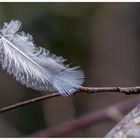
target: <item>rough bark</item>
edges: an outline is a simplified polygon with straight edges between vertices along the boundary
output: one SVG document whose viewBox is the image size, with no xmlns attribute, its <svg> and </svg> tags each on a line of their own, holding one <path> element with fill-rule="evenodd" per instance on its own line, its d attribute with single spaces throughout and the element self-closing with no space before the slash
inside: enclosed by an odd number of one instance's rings
<svg viewBox="0 0 140 140">
<path fill-rule="evenodd" d="M 129 138 L 131 137 L 136 138 L 140 137 L 140 104 L 139 104 L 129 113 L 127 113 L 129 114 L 113 128 L 105 137 L 111 137 L 114 138 L 112 137 L 116 138 L 114 137 L 121 138 Z"/>
</svg>

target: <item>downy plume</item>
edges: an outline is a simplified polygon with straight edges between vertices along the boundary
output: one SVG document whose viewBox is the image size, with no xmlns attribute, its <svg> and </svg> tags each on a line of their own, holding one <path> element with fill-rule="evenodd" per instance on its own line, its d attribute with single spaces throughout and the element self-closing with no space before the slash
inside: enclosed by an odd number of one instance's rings
<svg viewBox="0 0 140 140">
<path fill-rule="evenodd" d="M 18 81 L 22 83 L 22 84 L 39 91 L 46 91 L 50 93 L 55 92 L 59 92 L 59 94 L 64 95 L 72 95 L 80 86 L 83 82 L 84 78 L 84 75 L 82 71 L 77 67 L 69 68 L 69 66 L 68 65 L 64 65 L 64 61 L 63 57 L 59 57 L 53 54 L 50 54 L 50 52 L 44 48 L 38 47 L 34 44 L 33 38 L 30 34 L 26 34 L 22 31 L 20 32 L 19 30 L 21 26 L 21 22 L 18 20 L 13 20 L 8 23 L 4 23 L 4 27 L 0 29 L 0 62 L 2 66 L 2 68 L 8 72 L 11 75 Z"/>
</svg>

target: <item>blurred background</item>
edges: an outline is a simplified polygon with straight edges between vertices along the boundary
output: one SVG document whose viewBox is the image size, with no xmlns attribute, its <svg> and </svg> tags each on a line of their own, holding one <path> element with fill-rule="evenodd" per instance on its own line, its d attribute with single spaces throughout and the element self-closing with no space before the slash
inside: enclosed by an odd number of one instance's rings
<svg viewBox="0 0 140 140">
<path fill-rule="evenodd" d="M 35 43 L 39 46 L 45 47 L 58 56 L 62 56 L 67 59 L 67 63 L 72 63 L 73 66 L 79 65 L 85 74 L 85 79 L 84 86 L 135 86 L 140 85 L 140 54 L 139 56 L 140 48 L 140 3 L 0 3 L 0 25 L 13 19 L 17 19 L 21 20 L 23 27 L 23 31 L 24 31 L 33 35 Z M 127 95 L 111 93 L 109 94 L 106 93 L 93 95 L 89 95 L 80 93 L 74 96 L 68 97 L 57 97 L 10 111 L 0 114 L 0 137 L 26 137 L 42 129 L 48 129 L 62 123 L 67 122 L 73 119 L 94 111 L 101 109 L 105 107 L 132 97 Z M 42 95 L 42 93 L 29 89 L 23 86 L 1 69 L 0 70 L 0 107 L 2 107 Z M 69 134 L 65 135 L 65 137 L 102 137 L 117 123 L 111 120 L 109 121 L 103 121 L 94 125 L 91 125 L 83 129 L 78 129 L 73 131 Z"/>
</svg>

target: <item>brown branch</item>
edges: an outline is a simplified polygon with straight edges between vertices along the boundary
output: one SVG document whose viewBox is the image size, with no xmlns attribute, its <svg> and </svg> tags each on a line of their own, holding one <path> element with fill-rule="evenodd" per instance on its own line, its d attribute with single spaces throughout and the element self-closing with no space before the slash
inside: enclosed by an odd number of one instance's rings
<svg viewBox="0 0 140 140">
<path fill-rule="evenodd" d="M 115 92 L 124 93 L 128 95 L 131 94 L 136 94 L 140 93 L 140 86 L 132 87 L 83 87 L 81 86 L 79 90 L 81 92 L 91 93 L 104 92 Z"/>
<path fill-rule="evenodd" d="M 54 93 L 50 95 L 46 95 L 38 97 L 31 99 L 21 102 L 11 105 L 4 107 L 0 109 L 0 113 L 15 109 L 23 106 L 31 104 L 37 102 L 47 99 L 58 96 L 60 96 L 56 93 Z"/>
<path fill-rule="evenodd" d="M 124 93 L 128 95 L 131 94 L 136 94 L 140 93 L 140 88 L 139 86 L 135 87 L 82 87 L 82 85 L 76 93 L 83 92 L 85 92 L 89 94 L 93 93 L 102 92 L 115 92 Z M 38 97 L 31 99 L 21 102 L 11 105 L 4 107 L 0 109 L 0 113 L 15 109 L 29 104 L 37 102 L 50 98 L 58 96 L 62 96 L 61 95 L 57 93 L 53 93 L 53 94 L 41 96 L 42 97 Z"/>
<path fill-rule="evenodd" d="M 76 118 L 68 122 L 63 123 L 53 127 L 41 130 L 29 136 L 30 137 L 59 137 L 66 136 L 64 135 L 71 133 L 69 132 L 74 132 L 74 130 L 75 130 L 87 127 L 94 124 L 108 119 L 112 119 L 110 112 L 114 109 L 119 110 L 121 112 L 129 111 L 131 109 L 135 106 L 140 102 L 140 96 L 136 97 L 134 97 L 130 99 L 128 99 L 124 101 L 111 105 L 110 106 L 105 108 L 98 111 L 93 112 L 85 115 L 81 117 Z"/>
</svg>

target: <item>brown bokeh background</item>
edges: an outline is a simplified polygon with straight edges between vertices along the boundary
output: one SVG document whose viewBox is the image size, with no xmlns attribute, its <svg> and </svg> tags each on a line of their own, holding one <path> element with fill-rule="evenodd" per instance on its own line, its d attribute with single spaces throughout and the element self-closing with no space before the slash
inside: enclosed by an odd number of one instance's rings
<svg viewBox="0 0 140 140">
<path fill-rule="evenodd" d="M 72 63 L 73 66 L 80 65 L 85 74 L 85 79 L 84 86 L 135 86 L 140 84 L 140 66 L 139 68 L 140 58 L 139 54 L 140 50 L 140 4 L 138 3 L 0 3 L 0 22 L 1 28 L 5 21 L 9 21 L 13 19 L 18 19 L 22 21 L 24 31 L 33 35 L 35 43 L 40 46 L 45 47 L 54 53 L 67 59 L 67 63 Z M 131 97 L 126 95 L 113 93 L 107 94 L 105 93 L 93 95 L 81 94 L 69 97 L 58 97 L 50 99 L 20 108 L 15 110 L 0 114 L 0 137 L 27 137 L 37 131 L 45 128 L 46 129 L 56 125 L 70 120 L 105 107 Z M 1 69 L 0 72 L 0 107 L 1 107 L 35 97 L 39 96 L 43 94 L 23 86 Z M 64 137 L 102 137 L 117 123 L 113 121 L 103 121 L 103 122 L 87 127 L 83 129 L 79 129 Z"/>
</svg>

